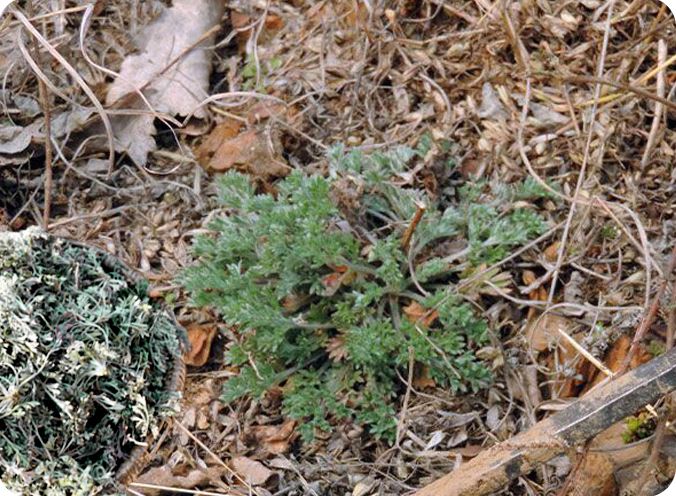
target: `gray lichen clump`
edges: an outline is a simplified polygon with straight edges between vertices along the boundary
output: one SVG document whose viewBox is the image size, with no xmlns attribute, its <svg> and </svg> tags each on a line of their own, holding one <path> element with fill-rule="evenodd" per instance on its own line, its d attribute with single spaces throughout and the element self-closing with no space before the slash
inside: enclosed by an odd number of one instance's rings
<svg viewBox="0 0 676 496">
<path fill-rule="evenodd" d="M 115 471 L 134 448 L 157 433 L 162 420 L 176 411 L 179 395 L 168 390 L 167 385 L 180 352 L 177 326 L 168 314 L 150 301 L 143 284 L 131 281 L 123 267 L 101 252 L 47 236 L 39 231 L 31 229 L 20 233 L 0 233 L 0 483 L 17 494 L 61 496 L 108 494 L 116 492 Z"/>
</svg>

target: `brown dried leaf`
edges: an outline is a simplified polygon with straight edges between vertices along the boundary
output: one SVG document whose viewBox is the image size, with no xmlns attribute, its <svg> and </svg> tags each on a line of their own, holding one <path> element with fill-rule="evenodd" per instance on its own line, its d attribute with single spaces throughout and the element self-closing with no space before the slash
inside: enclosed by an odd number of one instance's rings
<svg viewBox="0 0 676 496">
<path fill-rule="evenodd" d="M 238 135 L 243 123 L 234 119 L 228 119 L 216 125 L 196 150 L 196 158 L 202 165 L 206 167 L 224 141 L 234 138 Z"/>
<path fill-rule="evenodd" d="M 604 360 L 605 365 L 613 372 L 619 371 L 626 356 L 631 346 L 631 340 L 628 336 L 623 334 L 617 338 L 608 352 Z M 632 358 L 630 365 L 632 369 L 642 364 L 647 362 L 652 358 L 642 345 L 639 345 L 638 351 Z M 598 374 L 593 381 L 588 384 L 582 394 L 584 394 L 599 383 L 606 377 L 602 374 Z"/>
<path fill-rule="evenodd" d="M 423 326 L 428 327 L 435 322 L 439 315 L 437 310 L 431 310 L 425 308 L 417 302 L 414 301 L 403 309 L 406 316 L 411 323 L 421 323 Z"/>
<path fill-rule="evenodd" d="M 229 13 L 233 29 L 238 30 L 236 37 L 239 50 L 243 54 L 246 50 L 246 46 L 253 30 L 258 19 L 254 19 L 245 14 L 233 10 Z M 266 34 L 270 35 L 280 30 L 284 27 L 284 22 L 282 18 L 274 14 L 267 13 L 262 33 L 260 33 L 258 43 L 263 43 L 266 39 Z"/>
<path fill-rule="evenodd" d="M 416 364 L 414 368 L 413 381 L 413 387 L 418 390 L 423 390 L 428 388 L 432 388 L 436 387 L 436 382 L 431 378 L 430 373 L 429 367 L 426 365 Z"/>
<path fill-rule="evenodd" d="M 537 277 L 534 272 L 529 270 L 525 270 L 522 275 L 522 280 L 525 285 L 529 286 L 534 283 L 537 279 Z"/>
<path fill-rule="evenodd" d="M 346 358 L 348 354 L 347 350 L 345 347 L 345 340 L 344 336 L 340 335 L 331 338 L 327 344 L 326 349 L 329 355 L 329 358 L 335 362 L 339 362 Z"/>
<path fill-rule="evenodd" d="M 288 452 L 292 443 L 296 440 L 297 436 L 295 430 L 296 424 L 296 420 L 286 420 L 283 424 L 279 425 L 253 426 L 248 434 L 251 440 L 260 446 L 265 452 L 278 455 L 283 454 Z"/>
<path fill-rule="evenodd" d="M 204 167 L 213 171 L 222 172 L 235 168 L 265 181 L 275 177 L 282 177 L 288 174 L 289 168 L 277 151 L 281 149 L 281 145 L 273 138 L 270 143 L 266 136 L 253 129 L 245 131 L 234 137 L 227 138 L 222 129 L 216 128 L 209 138 L 209 148 L 215 150 L 210 153 L 205 148 L 202 152 L 200 163 Z M 211 139 L 215 131 L 217 134 Z"/>
<path fill-rule="evenodd" d="M 232 459 L 232 464 L 233 468 L 245 481 L 254 486 L 264 485 L 277 475 L 261 463 L 244 456 L 240 456 Z"/>
<path fill-rule="evenodd" d="M 209 467 L 205 470 L 201 469 L 190 470 L 186 475 L 180 475 L 174 474 L 169 466 L 165 465 L 164 466 L 152 468 L 138 478 L 136 482 L 158 486 L 179 488 L 182 489 L 194 489 L 200 486 L 210 485 L 214 485 L 221 482 L 221 478 L 225 470 L 223 467 L 217 466 Z M 150 496 L 159 496 L 163 491 L 156 489 L 143 488 L 143 494 Z"/>
<path fill-rule="evenodd" d="M 560 242 L 556 241 L 549 245 L 543 252 L 545 259 L 549 262 L 553 263 L 557 261 Z"/>
<path fill-rule="evenodd" d="M 189 341 L 191 345 L 190 351 L 185 355 L 185 364 L 198 367 L 203 365 L 207 362 L 210 352 L 212 342 L 217 332 L 217 326 L 213 324 L 204 325 L 192 324 L 187 331 Z"/>
<path fill-rule="evenodd" d="M 526 326 L 525 331 L 528 342 L 532 350 L 540 352 L 548 349 L 551 344 L 560 341 L 561 337 L 557 330 L 558 328 L 569 334 L 574 327 L 574 323 L 565 317 L 552 314 L 548 314 L 539 319 L 539 315 L 530 319 Z"/>
<path fill-rule="evenodd" d="M 283 104 L 269 101 L 261 101 L 252 106 L 248 113 L 247 120 L 250 124 L 260 123 L 260 122 L 273 116 L 284 116 L 287 109 Z"/>
</svg>

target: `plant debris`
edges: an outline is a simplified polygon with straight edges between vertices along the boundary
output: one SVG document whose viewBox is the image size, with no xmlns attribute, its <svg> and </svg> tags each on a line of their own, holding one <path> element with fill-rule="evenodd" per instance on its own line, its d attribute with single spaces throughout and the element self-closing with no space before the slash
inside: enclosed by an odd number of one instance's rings
<svg viewBox="0 0 676 496">
<path fill-rule="evenodd" d="M 215 9 L 192 9 L 206 3 L 160 0 L 78 1 L 1 1 L 0 29 L 0 231 L 40 225 L 53 234 L 96 245 L 142 273 L 185 325 L 218 325 L 218 335 L 207 350 L 207 333 L 194 334 L 196 363 L 188 375 L 180 427 L 166 430 L 149 451 L 146 469 L 176 489 L 249 495 L 408 494 L 561 410 L 629 363 L 631 367 L 665 353 L 676 335 L 676 314 L 667 266 L 676 233 L 674 101 L 674 16 L 659 0 L 510 1 L 381 0 L 377 1 L 215 1 Z M 492 185 L 534 184 L 552 195 L 535 201 L 503 196 L 476 227 L 474 246 L 466 234 L 439 239 L 412 259 L 415 275 L 444 260 L 451 270 L 445 278 L 419 282 L 421 289 L 445 283 L 487 328 L 485 344 L 469 347 L 490 374 L 491 382 L 473 394 L 458 394 L 434 379 L 433 370 L 414 361 L 396 365 L 396 396 L 391 398 L 395 445 L 378 438 L 360 422 L 330 418 L 328 431 L 316 429 L 313 443 L 299 438 L 304 422 L 291 419 L 283 406 L 290 378 L 259 395 L 224 402 L 222 389 L 246 367 L 261 361 L 252 355 L 242 366 L 227 363 L 228 350 L 245 342 L 250 332 L 222 319 L 213 308 L 196 308 L 175 277 L 196 262 L 190 247 L 196 237 L 209 234 L 212 220 L 238 214 L 219 203 L 218 178 L 225 170 L 246 174 L 266 198 L 277 198 L 279 185 L 296 171 L 331 181 L 331 204 L 339 210 L 329 228 L 349 233 L 360 245 L 359 259 L 367 259 L 377 241 L 396 231 L 402 248 L 415 248 L 421 222 L 459 202 L 461 193 L 478 189 L 480 205 L 498 199 Z M 629 445 L 623 445 L 624 419 L 613 435 L 592 440 L 590 451 L 612 453 L 618 492 L 633 491 L 651 476 L 643 491 L 655 493 L 672 478 L 676 457 L 667 435 L 661 448 L 657 434 L 674 415 L 674 404 L 660 399 L 647 407 L 657 420 L 656 433 Z M 565 491 L 588 463 L 572 450 L 495 491 L 496 496 L 540 496 Z M 330 151 L 371 156 L 402 146 L 414 149 L 424 142 L 421 153 L 377 186 L 348 170 L 336 173 Z M 486 218 L 490 228 L 519 208 L 536 212 L 546 220 L 547 230 L 536 237 L 476 256 Z M 352 289 L 354 272 L 341 263 L 318 270 L 314 299 L 336 301 Z M 128 87 L 114 104 L 108 98 L 126 59 L 159 54 L 138 72 L 150 76 L 150 82 L 137 81 L 153 112 Z M 199 117 L 180 120 L 178 110 L 161 111 L 153 84 L 184 79 L 185 103 L 198 105 Z M 409 217 L 372 220 L 383 194 L 405 198 L 414 189 L 431 202 L 416 204 Z M 438 315 L 400 296 L 400 320 L 433 335 L 443 326 Z M 321 329 L 328 338 L 320 351 L 328 368 L 346 368 L 352 363 L 345 333 Z M 139 121 L 134 151 L 114 151 L 113 132 L 102 139 L 105 119 Z M 257 461 L 278 474 L 263 486 L 248 486 L 230 465 L 239 455 Z M 184 15 L 145 45 L 139 42 L 172 6 L 185 7 Z M 287 315 L 301 315 L 309 303 L 305 294 L 286 294 L 280 303 Z M 182 52 L 164 56 L 181 36 L 182 25 L 199 26 Z M 637 324 L 653 301 L 654 318 L 636 335 Z M 191 70 L 178 70 L 191 56 L 202 61 Z M 136 493 L 161 494 L 158 488 L 129 486 Z"/>
</svg>

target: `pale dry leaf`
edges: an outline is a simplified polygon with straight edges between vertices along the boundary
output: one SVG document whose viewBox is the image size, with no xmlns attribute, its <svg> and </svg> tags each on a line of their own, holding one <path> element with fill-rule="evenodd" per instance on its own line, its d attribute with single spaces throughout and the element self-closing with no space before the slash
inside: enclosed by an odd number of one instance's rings
<svg viewBox="0 0 676 496">
<path fill-rule="evenodd" d="M 560 125 L 568 123 L 570 119 L 569 117 L 555 111 L 544 105 L 538 104 L 534 102 L 530 102 L 529 107 L 538 125 L 544 127 L 548 127 Z"/>
<path fill-rule="evenodd" d="M 95 112 L 93 108 L 76 108 L 55 114 L 51 121 L 51 132 L 53 137 L 61 137 L 74 132 L 84 129 L 89 120 Z"/>
<path fill-rule="evenodd" d="M 492 85 L 486 81 L 482 88 L 482 100 L 480 108 L 477 111 L 477 115 L 483 119 L 501 119 L 507 117 L 507 113 L 504 107 Z"/>
<path fill-rule="evenodd" d="M 0 153 L 7 154 L 14 154 L 22 152 L 30 145 L 33 138 L 43 135 L 42 128 L 44 122 L 40 119 L 26 127 L 16 126 L 0 126 Z"/>
<path fill-rule="evenodd" d="M 297 469 L 291 460 L 282 456 L 279 456 L 269 461 L 268 464 L 271 467 L 287 471 L 296 471 Z"/>
<path fill-rule="evenodd" d="M 494 431 L 496 429 L 500 426 L 500 407 L 497 405 L 493 405 L 488 411 L 486 415 L 486 422 L 485 420 L 486 425 L 490 431 Z"/>
<path fill-rule="evenodd" d="M 452 448 L 457 446 L 465 442 L 469 437 L 467 433 L 467 428 L 463 427 L 454 432 L 446 443 L 446 448 Z"/>
<path fill-rule="evenodd" d="M 426 451 L 431 450 L 437 446 L 442 442 L 445 437 L 445 432 L 438 430 L 433 432 L 431 437 L 424 449 Z"/>
<path fill-rule="evenodd" d="M 363 480 L 358 482 L 353 489 L 352 496 L 366 496 L 371 490 L 375 483 L 373 479 L 367 477 L 367 478 Z"/>
<path fill-rule="evenodd" d="M 163 11 L 158 18 L 146 26 L 136 41 L 140 52 L 126 57 L 122 64 L 119 76 L 110 87 L 106 99 L 106 104 L 110 106 L 128 95 L 135 99 L 136 92 L 141 89 L 155 111 L 171 114 L 187 115 L 194 111 L 195 117 L 205 117 L 205 110 L 195 108 L 207 97 L 211 66 L 210 51 L 203 48 L 213 43 L 213 35 L 206 38 L 197 48 L 193 47 L 205 34 L 219 22 L 224 8 L 222 0 L 174 0 L 172 7 Z M 113 119 L 116 150 L 128 152 L 133 161 L 141 166 L 145 163 L 149 152 L 155 149 L 153 117 L 150 113 Z M 178 57 L 179 61 L 171 65 Z"/>
<path fill-rule="evenodd" d="M 254 486 L 264 485 L 273 478 L 276 474 L 260 462 L 251 459 L 243 456 L 239 456 L 232 459 L 232 465 L 235 471 L 248 483 Z"/>
<path fill-rule="evenodd" d="M 115 137 L 115 147 L 117 152 L 126 152 L 134 163 L 140 165 L 144 165 L 147 159 L 148 153 L 156 149 L 156 143 L 154 137 L 156 130 L 153 123 L 154 119 L 153 115 L 143 114 L 144 115 L 124 116 L 118 116 L 111 119 Z"/>
<path fill-rule="evenodd" d="M 182 489 L 194 489 L 198 487 L 221 482 L 221 478 L 225 471 L 225 468 L 218 466 L 208 467 L 205 469 L 195 469 L 191 470 L 185 475 L 175 475 L 169 466 L 165 465 L 164 466 L 152 468 L 138 478 L 136 482 L 144 484 Z M 162 492 L 160 489 L 136 488 L 134 489 L 148 496 L 159 496 Z"/>
</svg>

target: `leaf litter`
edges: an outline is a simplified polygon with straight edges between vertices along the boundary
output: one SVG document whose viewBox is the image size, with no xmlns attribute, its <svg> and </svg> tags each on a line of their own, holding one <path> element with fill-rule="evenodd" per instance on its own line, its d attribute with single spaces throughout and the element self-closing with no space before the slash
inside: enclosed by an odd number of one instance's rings
<svg viewBox="0 0 676 496">
<path fill-rule="evenodd" d="M 186 247 L 208 222 L 215 195 L 210 178 L 215 171 L 233 168 L 252 174 L 266 192 L 293 168 L 325 170 L 325 148 L 339 142 L 351 147 L 377 148 L 388 142 L 415 144 L 424 133 L 453 143 L 453 166 L 435 149 L 421 170 L 411 172 L 409 181 L 426 180 L 440 196 L 451 194 L 468 178 L 511 182 L 534 174 L 562 185 L 564 207 L 549 205 L 552 217 L 564 221 L 583 161 L 586 132 L 593 126 L 589 168 L 583 186 L 584 196 L 600 203 L 578 205 L 570 227 L 553 304 L 565 303 L 533 324 L 547 306 L 561 239 L 560 230 L 499 267 L 509 277 L 499 284 L 483 274 L 466 285 L 467 295 L 489 317 L 499 355 L 495 386 L 477 397 L 459 397 L 437 388 L 424 371 L 415 370 L 397 454 L 347 423 L 309 447 L 297 443 L 296 425 L 283 418 L 276 395 L 226 406 L 218 398 L 221 384 L 235 371 L 197 337 L 199 361 L 212 357 L 189 375 L 185 409 L 195 408 L 191 429 L 206 447 L 227 462 L 240 455 L 278 472 L 273 489 L 291 494 L 374 492 L 405 495 L 453 468 L 464 455 L 472 456 L 499 438 L 512 435 L 570 401 L 604 377 L 574 349 L 566 348 L 557 329 L 573 330 L 576 341 L 613 371 L 623 360 L 644 306 L 662 276 L 675 231 L 673 193 L 674 133 L 667 133 L 671 106 L 657 127 L 661 137 L 644 170 L 640 164 L 650 133 L 655 101 L 630 89 L 655 94 L 655 74 L 663 71 L 671 82 L 672 66 L 659 67 L 657 42 L 674 36 L 674 21 L 661 3 L 616 1 L 603 77 L 627 83 L 630 90 L 604 87 L 594 124 L 591 120 L 594 85 L 571 80 L 571 75 L 595 75 L 603 37 L 604 4 L 591 0 L 560 8 L 552 2 L 527 2 L 498 8 L 483 0 L 458 7 L 426 0 L 385 5 L 344 2 L 226 2 L 224 13 L 188 8 L 178 22 L 196 27 L 180 49 L 168 43 L 135 44 L 169 9 L 160 1 L 98 4 L 86 37 L 88 53 L 101 65 L 121 73 L 132 56 L 145 79 L 136 81 L 158 114 L 133 99 L 133 88 L 119 89 L 113 110 L 131 110 L 132 116 L 113 116 L 135 122 L 118 141 L 118 166 L 109 179 L 105 167 L 82 167 L 106 150 L 80 131 L 87 128 L 77 112 L 95 114 L 77 88 L 68 94 L 77 104 L 53 97 L 52 112 L 61 155 L 54 174 L 58 190 L 53 200 L 51 231 L 106 248 L 143 272 L 186 323 L 214 322 L 213 317 L 191 307 L 170 279 L 192 260 Z M 14 19 L 5 14 L 8 24 L 0 32 L 0 72 L 13 99 L 3 101 L 5 116 L 0 124 L 4 136 L 31 135 L 0 141 L 8 149 L 0 153 L 0 213 L 7 227 L 38 223 L 44 143 L 42 108 L 16 99 L 19 95 L 38 100 L 35 78 L 15 43 Z M 177 430 L 156 447 L 148 471 L 170 473 L 169 486 L 225 492 L 249 489 L 223 467 L 216 478 L 204 477 L 218 464 L 188 436 L 182 443 Z M 531 474 L 501 494 L 542 494 L 559 489 L 570 472 L 577 473 L 570 459 L 557 465 L 556 478 Z M 54 43 L 58 28 L 76 36 L 82 11 L 54 11 L 40 3 L 37 14 L 51 14 L 40 22 Z M 164 127 L 153 130 L 156 115 L 188 115 L 207 97 L 225 91 L 233 93 L 196 109 L 203 124 L 174 129 L 181 147 Z M 107 78 L 86 65 L 80 53 L 64 44 L 59 48 L 109 104 L 111 91 Z M 534 272 L 538 288 L 524 294 L 514 283 L 526 269 Z M 59 65 L 50 64 L 44 72 L 63 92 L 67 75 Z M 663 314 L 649 331 L 650 339 L 664 342 L 668 333 Z M 223 28 L 196 49 L 184 51 L 219 22 Z M 236 329 L 223 330 L 227 346 L 238 339 Z M 526 60 L 532 70 L 530 99 L 527 95 Z M 193 54 L 194 71 L 178 70 Z M 598 449 L 616 449 L 617 434 Z M 275 102 L 277 97 L 295 110 L 291 116 Z M 159 54 L 145 65 L 137 61 L 147 53 Z M 616 466 L 620 486 L 630 479 Z M 331 343 L 339 360 L 341 342 Z M 130 164 L 147 166 L 141 175 Z M 178 105 L 177 95 L 184 95 L 186 107 Z M 489 423 L 498 434 L 486 435 Z M 609 478 L 592 473 L 601 483 Z"/>
</svg>

